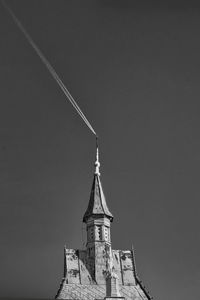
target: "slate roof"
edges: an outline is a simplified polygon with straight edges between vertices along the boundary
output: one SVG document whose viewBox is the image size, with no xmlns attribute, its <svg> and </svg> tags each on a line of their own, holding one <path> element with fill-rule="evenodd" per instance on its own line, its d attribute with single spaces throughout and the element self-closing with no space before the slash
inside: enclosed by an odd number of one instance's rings
<svg viewBox="0 0 200 300">
<path fill-rule="evenodd" d="M 98 285 L 94 284 L 92 285 L 70 284 L 63 283 L 62 288 L 56 297 L 56 299 L 66 299 L 87 300 L 104 299 L 106 294 L 106 286 L 104 285 Z M 123 297 L 127 300 L 148 300 L 150 299 L 141 288 L 138 284 L 134 286 L 127 286 L 121 285 L 119 286 L 121 297 Z"/>
<path fill-rule="evenodd" d="M 107 205 L 106 201 L 102 187 L 100 179 L 100 175 L 96 174 L 94 176 L 90 198 L 87 210 L 86 211 L 83 218 L 83 222 L 86 222 L 89 217 L 92 216 L 105 216 L 109 218 L 111 222 L 113 220 L 113 216 L 109 210 Z"/>
</svg>

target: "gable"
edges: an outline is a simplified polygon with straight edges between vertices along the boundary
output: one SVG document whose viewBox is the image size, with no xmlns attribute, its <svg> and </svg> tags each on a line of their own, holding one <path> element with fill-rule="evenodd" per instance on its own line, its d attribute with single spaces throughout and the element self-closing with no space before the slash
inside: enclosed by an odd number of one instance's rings
<svg viewBox="0 0 200 300">
<path fill-rule="evenodd" d="M 86 250 L 65 249 L 65 272 L 66 282 L 70 284 L 94 284 L 89 267 L 87 260 L 87 254 Z M 133 260 L 133 255 L 131 250 L 112 250 L 113 262 L 115 272 L 118 276 L 119 284 L 127 286 L 131 285 L 135 285 L 135 278 Z M 106 270 L 106 264 L 105 267 Z"/>
</svg>

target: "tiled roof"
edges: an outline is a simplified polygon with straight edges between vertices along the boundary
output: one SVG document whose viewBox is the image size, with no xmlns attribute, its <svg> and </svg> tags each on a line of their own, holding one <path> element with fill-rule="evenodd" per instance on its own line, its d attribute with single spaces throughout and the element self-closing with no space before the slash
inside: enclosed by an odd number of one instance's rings
<svg viewBox="0 0 200 300">
<path fill-rule="evenodd" d="M 104 285 L 97 285 L 95 284 L 91 285 L 71 284 L 63 283 L 62 287 L 56 298 L 59 299 L 90 300 L 100 299 L 104 299 L 106 295 L 106 286 Z M 148 300 L 148 299 L 144 292 L 139 285 L 132 286 L 128 286 L 120 285 L 119 287 L 121 296 L 125 298 L 125 300 Z"/>
</svg>

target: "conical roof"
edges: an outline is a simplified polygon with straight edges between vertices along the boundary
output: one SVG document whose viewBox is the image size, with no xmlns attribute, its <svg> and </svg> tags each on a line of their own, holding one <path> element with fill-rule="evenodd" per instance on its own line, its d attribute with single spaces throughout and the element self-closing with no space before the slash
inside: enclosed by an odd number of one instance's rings
<svg viewBox="0 0 200 300">
<path fill-rule="evenodd" d="M 95 216 L 99 217 L 104 216 L 108 217 L 111 221 L 113 220 L 113 216 L 109 210 L 106 201 L 104 193 L 102 187 L 100 177 L 99 169 L 100 165 L 99 161 L 98 146 L 97 148 L 95 166 L 95 172 L 91 191 L 90 198 L 87 210 L 86 211 L 83 218 L 83 222 L 86 222 L 88 218 L 92 216 L 94 217 Z"/>
</svg>

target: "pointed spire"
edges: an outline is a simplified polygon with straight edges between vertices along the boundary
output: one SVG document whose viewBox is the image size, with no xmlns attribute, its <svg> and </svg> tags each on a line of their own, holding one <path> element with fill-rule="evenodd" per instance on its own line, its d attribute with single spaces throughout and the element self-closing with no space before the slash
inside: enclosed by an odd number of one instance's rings
<svg viewBox="0 0 200 300">
<path fill-rule="evenodd" d="M 104 216 L 108 217 L 111 221 L 113 220 L 113 216 L 110 212 L 108 208 L 100 180 L 100 174 L 99 170 L 100 166 L 99 158 L 98 139 L 96 136 L 96 152 L 95 169 L 94 176 L 90 198 L 87 210 L 86 211 L 83 218 L 83 222 L 86 222 L 89 217 L 91 216 L 95 216 L 99 217 L 100 216 Z"/>
</svg>

